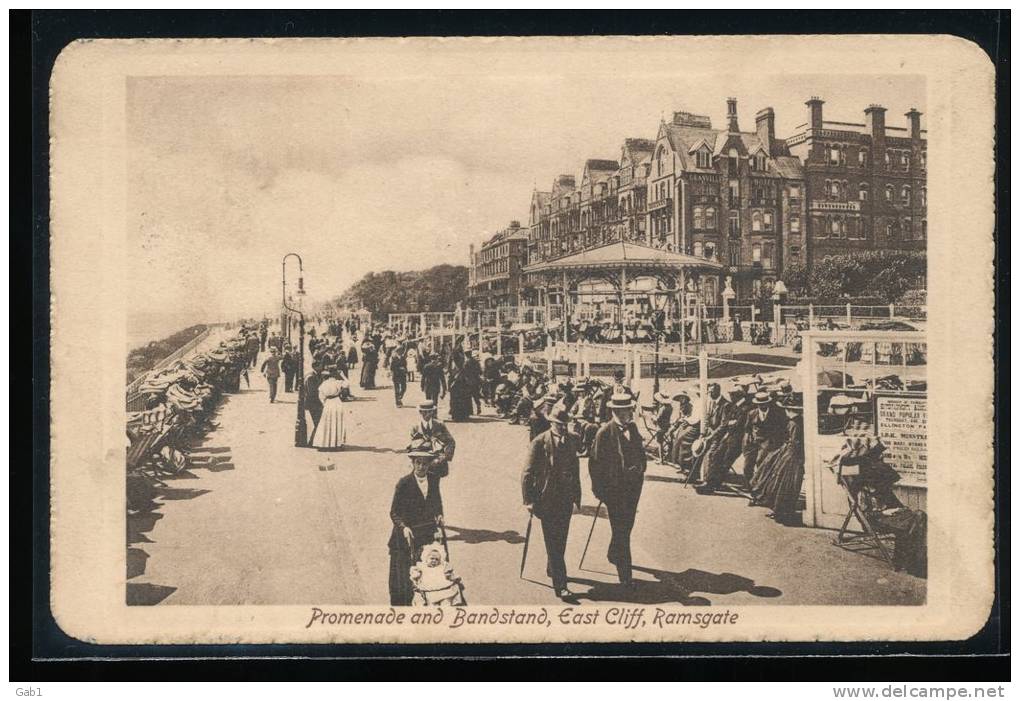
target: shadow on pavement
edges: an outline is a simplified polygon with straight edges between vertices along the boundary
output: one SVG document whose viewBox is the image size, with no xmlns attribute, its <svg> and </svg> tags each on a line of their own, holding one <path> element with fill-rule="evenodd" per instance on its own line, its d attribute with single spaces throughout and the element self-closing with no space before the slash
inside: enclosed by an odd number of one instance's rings
<svg viewBox="0 0 1020 701">
<path fill-rule="evenodd" d="M 137 606 L 154 605 L 163 601 L 177 589 L 174 587 L 143 583 L 132 583 L 128 582 L 126 586 L 126 603 L 130 606 Z"/>
<path fill-rule="evenodd" d="M 578 511 L 578 515 L 585 517 L 595 517 L 597 505 L 593 505 L 583 504 Z M 598 518 L 607 519 L 608 516 L 605 508 L 598 508 Z"/>
<path fill-rule="evenodd" d="M 407 449 L 401 449 L 387 448 L 375 446 L 367 446 L 351 445 L 349 444 L 344 446 L 342 451 L 338 452 L 366 452 L 382 454 L 405 454 Z"/>
<path fill-rule="evenodd" d="M 447 524 L 445 527 L 448 532 L 452 532 L 447 539 L 450 541 L 460 541 L 469 544 L 475 544 L 489 542 L 505 542 L 511 544 L 519 544 L 524 542 L 524 537 L 516 531 L 505 531 L 499 532 L 486 529 L 472 529 L 454 526 Z"/>
<path fill-rule="evenodd" d="M 692 596 L 696 593 L 724 595 L 743 592 L 762 598 L 773 598 L 781 596 L 782 592 L 776 588 L 756 585 L 753 580 L 731 573 L 717 574 L 694 569 L 690 569 L 680 573 L 636 566 L 633 571 L 651 574 L 655 580 L 635 578 L 630 586 L 624 586 L 614 582 L 609 583 L 575 577 L 569 580 L 592 587 L 587 592 L 577 593 L 574 598 L 578 600 L 603 601 L 615 601 L 644 604 L 679 603 L 686 606 L 699 606 L 710 605 L 712 601 L 702 596 Z"/>
</svg>

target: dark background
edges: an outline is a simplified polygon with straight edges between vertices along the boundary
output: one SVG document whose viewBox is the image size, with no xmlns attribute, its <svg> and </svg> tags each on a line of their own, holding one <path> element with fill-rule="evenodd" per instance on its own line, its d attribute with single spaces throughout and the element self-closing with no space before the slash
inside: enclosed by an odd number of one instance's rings
<svg viewBox="0 0 1020 701">
<path fill-rule="evenodd" d="M 969 641 L 952 643 L 539 645 L 161 646 L 102 646 L 86 644 L 65 636 L 55 624 L 48 606 L 49 579 L 48 240 L 48 78 L 61 48 L 77 38 L 379 36 L 678 34 L 951 34 L 973 41 L 985 50 L 997 68 L 997 229 L 1009 231 L 1009 168 L 1002 142 L 1008 146 L 1010 11 L 745 11 L 733 12 L 594 11 L 506 12 L 453 11 L 345 12 L 297 11 L 10 11 L 11 112 L 11 258 L 28 265 L 12 265 L 11 297 L 32 297 L 32 305 L 11 305 L 11 329 L 31 328 L 32 443 L 30 460 L 13 440 L 10 464 L 11 511 L 10 680 L 365 679 L 383 678 L 576 679 L 777 680 L 968 681 L 1009 679 L 1009 555 L 1008 470 L 999 470 L 999 452 L 1009 441 L 996 430 L 996 600 L 985 628 Z M 999 334 L 1001 318 L 1008 318 L 1009 275 L 1006 266 L 996 265 L 996 387 L 1008 385 L 1010 371 L 997 360 L 1009 356 L 1009 339 Z M 996 425 L 1009 425 L 1009 408 L 996 393 Z M 997 238 L 996 261 L 1008 259 L 1009 240 Z M 11 377 L 21 380 L 28 365 L 11 363 Z M 231 660 L 230 656 L 265 657 L 261 661 Z M 961 469 L 966 467 L 966 446 L 961 446 Z"/>
</svg>

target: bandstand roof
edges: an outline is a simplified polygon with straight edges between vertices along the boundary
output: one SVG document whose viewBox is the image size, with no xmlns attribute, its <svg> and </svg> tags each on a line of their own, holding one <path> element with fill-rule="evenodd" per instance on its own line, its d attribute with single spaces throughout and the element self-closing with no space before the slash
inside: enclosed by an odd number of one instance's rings
<svg viewBox="0 0 1020 701">
<path fill-rule="evenodd" d="M 619 241 L 583 251 L 557 259 L 540 262 L 524 268 L 525 273 L 562 271 L 569 270 L 603 270 L 618 269 L 667 270 L 685 269 L 700 270 L 721 270 L 723 266 L 719 263 L 702 258 L 656 248 L 636 243 Z"/>
</svg>

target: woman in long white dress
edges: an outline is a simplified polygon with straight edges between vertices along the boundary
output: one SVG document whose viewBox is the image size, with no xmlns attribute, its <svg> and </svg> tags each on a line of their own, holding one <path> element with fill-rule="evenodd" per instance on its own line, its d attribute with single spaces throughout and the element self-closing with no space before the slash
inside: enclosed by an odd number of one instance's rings
<svg viewBox="0 0 1020 701">
<path fill-rule="evenodd" d="M 334 366 L 328 369 L 329 377 L 322 382 L 319 387 L 319 396 L 323 406 L 322 414 L 314 434 L 312 443 L 313 447 L 322 450 L 336 450 L 342 448 L 346 440 L 344 416 L 345 412 L 344 405 L 341 396 L 348 378 Z"/>
</svg>

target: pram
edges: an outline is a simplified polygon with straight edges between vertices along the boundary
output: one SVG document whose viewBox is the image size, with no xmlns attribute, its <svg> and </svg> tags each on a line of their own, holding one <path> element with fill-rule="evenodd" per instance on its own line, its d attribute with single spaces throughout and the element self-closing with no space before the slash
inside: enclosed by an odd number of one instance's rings
<svg viewBox="0 0 1020 701">
<path fill-rule="evenodd" d="M 463 592 L 464 588 L 461 578 L 456 576 L 448 560 L 448 550 L 443 532 L 443 543 L 434 542 L 423 547 L 419 562 L 412 566 L 409 573 L 414 594 L 412 601 L 412 606 L 465 606 L 467 602 Z"/>
</svg>

